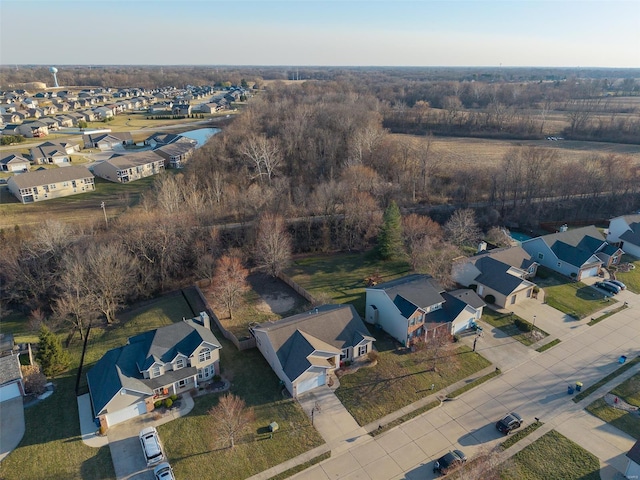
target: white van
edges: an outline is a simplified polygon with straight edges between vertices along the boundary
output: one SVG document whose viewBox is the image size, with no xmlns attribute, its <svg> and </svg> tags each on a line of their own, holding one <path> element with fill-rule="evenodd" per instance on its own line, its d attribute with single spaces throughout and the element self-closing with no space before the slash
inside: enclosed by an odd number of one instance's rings
<svg viewBox="0 0 640 480">
<path fill-rule="evenodd" d="M 139 437 L 143 451 L 147 464 L 149 467 L 157 464 L 165 460 L 165 456 L 161 445 L 157 431 L 154 427 L 149 427 L 144 429 L 139 433 Z"/>
</svg>

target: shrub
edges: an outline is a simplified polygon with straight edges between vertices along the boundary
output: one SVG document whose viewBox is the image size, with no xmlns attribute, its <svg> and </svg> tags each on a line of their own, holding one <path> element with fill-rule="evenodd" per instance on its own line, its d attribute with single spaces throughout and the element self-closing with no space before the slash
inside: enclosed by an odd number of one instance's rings
<svg viewBox="0 0 640 480">
<path fill-rule="evenodd" d="M 164 405 L 167 409 L 171 408 L 173 404 L 173 400 L 170 398 L 166 398 L 164 401 Z"/>
<path fill-rule="evenodd" d="M 24 387 L 27 394 L 34 394 L 38 395 L 42 393 L 46 390 L 45 384 L 47 383 L 47 378 L 41 371 L 39 365 L 26 365 L 21 367 L 23 374 Z"/>
<path fill-rule="evenodd" d="M 484 297 L 485 301 L 489 304 L 494 304 L 496 299 L 494 298 L 496 297 L 490 294 L 489 294 Z"/>
<path fill-rule="evenodd" d="M 368 360 L 373 363 L 374 362 L 378 360 L 379 356 L 378 352 L 374 350 L 373 350 L 369 352 L 368 353 Z"/>
<path fill-rule="evenodd" d="M 515 327 L 516 326 L 520 331 L 525 332 L 531 332 L 533 329 L 533 325 L 528 322 L 525 321 L 518 318 L 514 320 Z"/>
<path fill-rule="evenodd" d="M 178 399 L 178 395 L 176 394 L 174 394 L 169 397 L 172 401 L 173 402 L 174 402 Z"/>
<path fill-rule="evenodd" d="M 154 407 L 156 408 L 160 408 L 163 404 L 163 400 L 158 400 L 154 402 Z"/>
<path fill-rule="evenodd" d="M 459 342 L 460 338 L 461 337 L 457 334 L 456 333 L 453 337 L 453 342 L 455 343 Z"/>
<path fill-rule="evenodd" d="M 221 376 L 219 375 L 214 375 L 213 380 L 214 382 L 218 382 L 221 381 Z"/>
</svg>

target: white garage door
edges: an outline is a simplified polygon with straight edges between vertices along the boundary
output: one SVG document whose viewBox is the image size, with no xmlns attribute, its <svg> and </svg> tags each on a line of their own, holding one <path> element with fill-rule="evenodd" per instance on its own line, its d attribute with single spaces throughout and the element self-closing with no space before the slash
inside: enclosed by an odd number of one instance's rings
<svg viewBox="0 0 640 480">
<path fill-rule="evenodd" d="M 297 387 L 297 394 L 299 395 L 305 392 L 317 387 L 325 384 L 325 375 L 323 374 L 318 375 L 318 376 L 310 378 L 299 383 Z"/>
<path fill-rule="evenodd" d="M 598 267 L 594 267 L 587 270 L 582 271 L 581 275 L 580 280 L 586 278 L 593 277 L 597 276 L 598 272 Z"/>
<path fill-rule="evenodd" d="M 466 322 L 462 320 L 452 323 L 452 334 L 455 334 L 471 327 L 472 324 L 474 319 L 470 317 Z"/>
<path fill-rule="evenodd" d="M 19 387 L 17 383 L 14 383 L 0 387 L 0 402 L 11 399 L 17 397 L 21 395 Z"/>
<path fill-rule="evenodd" d="M 144 402 L 139 402 L 123 409 L 110 413 L 106 414 L 107 424 L 109 427 L 146 413 L 146 406 Z"/>
</svg>

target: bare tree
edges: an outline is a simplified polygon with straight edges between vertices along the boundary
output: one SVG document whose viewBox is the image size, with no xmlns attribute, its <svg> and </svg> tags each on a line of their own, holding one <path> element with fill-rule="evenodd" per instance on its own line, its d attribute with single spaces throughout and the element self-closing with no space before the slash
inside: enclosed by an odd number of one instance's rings
<svg viewBox="0 0 640 480">
<path fill-rule="evenodd" d="M 284 218 L 280 216 L 267 213 L 260 218 L 257 226 L 256 239 L 255 259 L 258 267 L 264 269 L 270 276 L 277 277 L 285 267 L 289 264 L 291 259 L 292 245 L 291 237 L 287 231 Z"/>
<path fill-rule="evenodd" d="M 210 426 L 213 438 L 222 443 L 226 443 L 230 448 L 234 448 L 237 440 L 250 429 L 251 425 L 255 420 L 255 414 L 253 408 L 247 408 L 245 402 L 240 398 L 232 394 L 227 394 L 220 398 L 219 403 L 207 411 L 211 418 L 211 422 Z"/>
<path fill-rule="evenodd" d="M 444 228 L 447 239 L 454 244 L 460 246 L 474 246 L 480 237 L 480 230 L 477 224 L 474 211 L 470 209 L 460 209 L 455 211 L 449 220 L 445 223 Z"/>
<path fill-rule="evenodd" d="M 279 147 L 276 139 L 268 138 L 263 135 L 250 137 L 241 147 L 241 153 L 247 160 L 252 168 L 254 173 L 254 177 L 262 181 L 263 176 L 266 176 L 270 184 L 272 178 L 283 159 L 282 153 Z"/>
<path fill-rule="evenodd" d="M 249 291 L 249 286 L 247 282 L 248 271 L 242 264 L 239 258 L 225 255 L 216 262 L 216 267 L 212 281 L 214 286 L 214 290 L 220 302 L 224 305 L 228 312 L 230 319 L 233 319 L 233 309 L 244 292 Z"/>
<path fill-rule="evenodd" d="M 485 239 L 490 243 L 499 247 L 505 247 L 511 245 L 511 239 L 509 235 L 505 229 L 500 227 L 492 227 L 485 236 Z"/>
<path fill-rule="evenodd" d="M 414 244 L 409 256 L 413 269 L 416 271 L 430 274 L 439 282 L 442 287 L 447 288 L 451 287 L 454 283 L 451 274 L 451 264 L 454 259 L 461 256 L 460 250 L 453 244 L 439 240 L 435 240 L 428 237 L 423 237 Z"/>
</svg>

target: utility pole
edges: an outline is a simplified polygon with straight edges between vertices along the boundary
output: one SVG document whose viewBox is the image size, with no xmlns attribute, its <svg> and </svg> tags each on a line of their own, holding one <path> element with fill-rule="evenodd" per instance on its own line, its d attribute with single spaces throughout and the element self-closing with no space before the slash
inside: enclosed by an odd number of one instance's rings
<svg viewBox="0 0 640 480">
<path fill-rule="evenodd" d="M 101 207 L 103 210 L 105 220 L 106 228 L 108 228 L 108 221 L 106 211 L 105 203 L 103 200 L 101 203 Z"/>
</svg>

